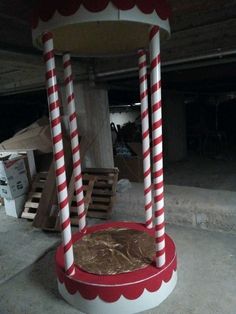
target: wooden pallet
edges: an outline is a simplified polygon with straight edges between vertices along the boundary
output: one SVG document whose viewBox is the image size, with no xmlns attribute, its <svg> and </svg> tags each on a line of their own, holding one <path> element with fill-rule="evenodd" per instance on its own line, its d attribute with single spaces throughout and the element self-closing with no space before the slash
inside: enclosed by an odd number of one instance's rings
<svg viewBox="0 0 236 314">
<path fill-rule="evenodd" d="M 32 220 L 34 220 L 35 216 L 36 216 L 37 212 L 44 188 L 48 173 L 46 172 L 39 172 L 35 177 L 31 186 L 30 193 L 29 191 L 28 198 L 25 204 L 24 209 L 21 215 L 21 218 Z"/>
<path fill-rule="evenodd" d="M 92 194 L 92 198 L 87 211 L 87 216 L 91 218 L 110 219 L 111 217 L 112 209 L 115 199 L 116 191 L 116 187 L 118 179 L 118 168 L 108 169 L 89 168 L 84 171 L 84 177 L 94 176 L 96 178 L 93 189 Z"/>
<path fill-rule="evenodd" d="M 86 213 L 88 217 L 106 219 L 110 218 L 113 205 L 115 198 L 117 179 L 118 181 L 118 169 L 101 169 L 89 168 L 84 171 L 83 175 L 84 197 Z M 27 203 L 32 205 L 32 201 L 37 199 L 33 197 L 38 197 L 37 202 L 33 205 L 34 213 L 29 211 L 24 214 L 24 218 L 34 219 L 33 226 L 45 230 L 56 231 L 60 231 L 60 226 L 57 203 L 56 188 L 54 183 L 55 181 L 54 168 L 52 164 L 49 171 L 47 174 L 45 172 L 44 183 L 45 194 L 42 190 L 41 192 L 33 190 Z M 68 190 L 68 196 L 70 207 L 70 216 L 72 225 L 78 226 L 78 216 L 74 188 L 74 178 L 72 174 Z M 30 207 L 32 211 L 32 206 Z"/>
<path fill-rule="evenodd" d="M 83 174 L 83 181 L 84 199 L 85 207 L 86 213 L 91 202 L 92 194 L 96 177 L 92 175 L 88 176 L 84 176 Z M 79 221 L 76 203 L 76 197 L 74 191 L 74 178 L 70 185 L 73 192 L 72 191 L 72 195 L 71 199 L 69 196 L 70 202 L 70 214 L 71 224 L 77 226 L 78 226 Z"/>
</svg>

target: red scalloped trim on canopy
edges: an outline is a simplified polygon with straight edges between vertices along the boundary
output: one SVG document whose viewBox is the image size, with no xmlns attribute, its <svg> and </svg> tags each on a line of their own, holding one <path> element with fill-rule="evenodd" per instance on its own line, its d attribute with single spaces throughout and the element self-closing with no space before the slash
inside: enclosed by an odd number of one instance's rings
<svg viewBox="0 0 236 314">
<path fill-rule="evenodd" d="M 34 29 L 38 27 L 39 20 L 46 22 L 50 20 L 57 10 L 62 16 L 69 16 L 74 14 L 80 7 L 82 4 L 89 12 L 100 12 L 104 10 L 110 2 L 120 10 L 128 10 L 132 9 L 135 5 L 145 14 L 151 14 L 155 10 L 160 18 L 163 20 L 165 20 L 170 17 L 171 11 L 170 7 L 166 0 L 49 0 L 39 0 L 37 5 L 34 10 L 32 16 L 32 28 Z"/>
<path fill-rule="evenodd" d="M 134 300 L 139 298 L 143 293 L 145 289 L 150 292 L 155 292 L 159 290 L 163 282 L 168 283 L 172 277 L 177 268 L 177 260 L 175 246 L 170 237 L 166 234 L 166 266 L 162 269 L 155 268 L 155 262 L 151 265 L 143 269 L 129 273 L 110 276 L 102 276 L 90 274 L 83 271 L 80 268 L 76 267 L 76 274 L 71 278 L 67 277 L 64 270 L 63 250 L 62 246 L 58 248 L 56 256 L 56 265 L 57 277 L 60 283 L 65 285 L 68 292 L 72 295 L 79 292 L 84 299 L 89 300 L 93 300 L 98 297 L 102 300 L 108 303 L 117 302 L 122 295 L 129 300 Z M 114 223 L 91 227 L 88 229 L 88 233 L 112 227 L 124 228 L 128 228 L 145 231 L 154 237 L 154 229 L 148 230 L 142 224 L 126 223 L 123 222 L 119 223 Z M 73 243 L 81 239 L 82 235 L 78 234 L 73 236 Z"/>
</svg>

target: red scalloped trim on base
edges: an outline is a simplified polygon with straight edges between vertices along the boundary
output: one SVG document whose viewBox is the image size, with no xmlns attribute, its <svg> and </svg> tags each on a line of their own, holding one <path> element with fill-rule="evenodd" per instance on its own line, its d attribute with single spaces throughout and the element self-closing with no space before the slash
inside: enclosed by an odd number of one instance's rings
<svg viewBox="0 0 236 314">
<path fill-rule="evenodd" d="M 143 269 L 128 273 L 109 276 L 105 276 L 90 274 L 85 272 L 78 267 L 76 267 L 76 274 L 72 277 L 67 277 L 64 270 L 63 248 L 61 246 L 57 249 L 56 256 L 56 268 L 58 280 L 62 284 L 64 283 L 67 290 L 72 296 L 78 291 L 85 300 L 93 300 L 98 297 L 102 300 L 109 303 L 118 301 L 122 295 L 129 300 L 134 300 L 139 298 L 143 293 L 145 289 L 151 292 L 155 292 L 159 290 L 163 282 L 167 283 L 171 280 L 173 273 L 177 268 L 177 262 L 176 251 L 174 243 L 170 237 L 166 234 L 166 265 L 160 269 L 155 267 L 155 262 L 153 259 L 153 264 Z M 87 234 L 106 229 L 113 228 L 127 228 L 144 231 L 154 237 L 154 229 L 150 230 L 141 224 L 122 222 L 115 222 L 91 227 L 87 229 Z M 73 235 L 73 243 L 78 241 L 84 236 L 80 232 Z"/>
<path fill-rule="evenodd" d="M 57 10 L 62 16 L 69 16 L 75 14 L 79 9 L 82 4 L 88 11 L 96 13 L 103 11 L 107 7 L 110 2 L 120 10 L 129 10 L 136 6 L 140 9 L 139 10 L 145 14 L 151 14 L 155 10 L 158 16 L 163 20 L 165 20 L 169 18 L 171 14 L 171 9 L 169 5 L 166 0 L 65 0 L 39 0 L 33 11 L 32 16 L 32 28 L 34 29 L 38 27 L 39 20 L 46 22 L 50 20 Z"/>
</svg>

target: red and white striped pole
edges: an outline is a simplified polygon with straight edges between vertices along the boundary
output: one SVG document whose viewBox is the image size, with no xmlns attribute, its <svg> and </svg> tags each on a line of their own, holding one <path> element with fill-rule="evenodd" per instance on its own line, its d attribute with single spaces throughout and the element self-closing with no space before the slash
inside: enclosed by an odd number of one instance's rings
<svg viewBox="0 0 236 314">
<path fill-rule="evenodd" d="M 150 144 L 149 121 L 148 96 L 147 70 L 146 52 L 143 50 L 139 50 L 139 73 L 140 93 L 141 109 L 142 131 L 142 136 L 143 158 L 144 184 L 145 211 L 146 227 L 150 229 L 153 227 L 152 206 L 152 191 L 151 168 L 151 157 Z"/>
<path fill-rule="evenodd" d="M 86 215 L 84 201 L 83 186 L 81 166 L 80 150 L 79 139 L 79 134 L 77 124 L 77 116 L 75 106 L 75 98 L 74 93 L 72 71 L 70 54 L 66 53 L 63 57 L 64 73 L 64 80 L 66 88 L 66 96 L 68 105 L 70 125 L 70 133 L 71 143 L 73 162 L 73 169 L 75 189 L 77 207 L 79 219 L 79 232 L 85 232 L 86 228 Z"/>
<path fill-rule="evenodd" d="M 165 228 L 164 205 L 164 193 L 163 170 L 163 149 L 162 126 L 162 108 L 161 85 L 161 72 L 160 49 L 160 32 L 159 27 L 155 26 L 151 28 L 150 35 L 150 52 L 151 74 L 151 93 L 152 115 L 152 130 L 153 152 L 153 167 L 154 189 L 154 198 L 155 220 L 155 229 L 156 251 L 156 267 L 164 267 L 166 258 L 165 253 Z"/>
<path fill-rule="evenodd" d="M 60 104 L 58 93 L 58 88 L 56 75 L 54 51 L 53 48 L 53 37 L 51 33 L 48 32 L 43 34 L 44 60 L 46 68 L 46 79 L 48 102 L 49 109 L 51 130 L 53 146 L 56 181 L 58 200 L 60 211 L 60 221 L 62 237 L 62 241 L 64 249 L 64 255 L 65 271 L 68 276 L 72 276 L 75 273 L 73 250 L 71 230 L 70 214 L 68 200 L 68 195 L 64 154 L 61 125 Z"/>
</svg>

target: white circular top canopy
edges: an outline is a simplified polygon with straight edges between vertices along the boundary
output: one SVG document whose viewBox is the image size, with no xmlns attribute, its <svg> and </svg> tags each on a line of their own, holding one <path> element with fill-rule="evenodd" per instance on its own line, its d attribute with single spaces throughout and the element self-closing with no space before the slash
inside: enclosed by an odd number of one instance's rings
<svg viewBox="0 0 236 314">
<path fill-rule="evenodd" d="M 129 54 L 136 52 L 139 48 L 144 48 L 148 46 L 148 32 L 151 25 L 157 25 L 168 34 L 170 33 L 169 19 L 170 9 L 165 0 L 49 0 L 40 0 L 33 13 L 32 24 L 33 43 L 37 48 L 42 49 L 42 34 L 49 31 L 53 33 L 55 52 L 60 53 L 67 51 L 75 55 L 94 56 Z"/>
</svg>

